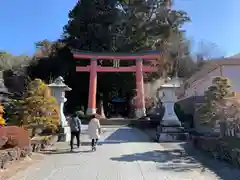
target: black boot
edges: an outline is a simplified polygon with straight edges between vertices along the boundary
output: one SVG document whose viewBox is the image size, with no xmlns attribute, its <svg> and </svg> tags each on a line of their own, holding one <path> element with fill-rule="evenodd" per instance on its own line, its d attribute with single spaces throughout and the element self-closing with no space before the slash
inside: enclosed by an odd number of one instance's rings
<svg viewBox="0 0 240 180">
<path fill-rule="evenodd" d="M 94 145 L 92 148 L 92 151 L 96 151 L 96 147 Z"/>
</svg>

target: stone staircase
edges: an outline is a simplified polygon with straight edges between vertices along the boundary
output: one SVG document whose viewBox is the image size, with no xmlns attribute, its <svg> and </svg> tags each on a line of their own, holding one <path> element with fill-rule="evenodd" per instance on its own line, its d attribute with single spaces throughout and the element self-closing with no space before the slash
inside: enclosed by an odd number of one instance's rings
<svg viewBox="0 0 240 180">
<path fill-rule="evenodd" d="M 116 118 L 112 119 L 104 119 L 100 120 L 100 124 L 105 126 L 109 125 L 110 126 L 127 126 L 134 127 L 142 129 L 143 128 L 156 128 L 159 123 L 160 122 L 155 120 L 141 119 L 127 119 L 119 118 Z M 88 124 L 88 121 L 82 121 L 82 124 Z"/>
</svg>

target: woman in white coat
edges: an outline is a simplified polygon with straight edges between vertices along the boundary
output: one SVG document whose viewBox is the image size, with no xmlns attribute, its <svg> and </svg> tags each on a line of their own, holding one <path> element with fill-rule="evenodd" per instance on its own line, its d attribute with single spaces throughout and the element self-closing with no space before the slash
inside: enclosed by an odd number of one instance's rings
<svg viewBox="0 0 240 180">
<path fill-rule="evenodd" d="M 88 132 L 89 136 L 92 141 L 92 151 L 96 151 L 96 145 L 98 141 L 98 140 L 100 137 L 101 132 L 101 128 L 100 124 L 99 119 L 98 120 L 96 114 L 95 114 L 93 115 L 92 115 L 91 119 L 88 125 Z"/>
</svg>

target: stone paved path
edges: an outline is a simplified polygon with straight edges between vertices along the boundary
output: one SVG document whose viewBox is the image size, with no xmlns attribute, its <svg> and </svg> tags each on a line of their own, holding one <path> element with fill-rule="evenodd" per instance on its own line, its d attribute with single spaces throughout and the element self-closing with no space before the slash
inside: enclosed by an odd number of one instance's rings
<svg viewBox="0 0 240 180">
<path fill-rule="evenodd" d="M 70 153 L 66 144 L 62 144 L 62 146 L 59 150 L 50 152 L 52 155 L 47 155 L 46 159 L 40 163 L 33 166 L 23 172 L 16 174 L 17 175 L 9 180 L 193 180 L 215 180 L 219 179 L 230 180 L 236 180 L 240 178 L 240 173 L 236 170 L 230 170 L 229 166 L 224 169 L 226 173 L 224 177 L 221 177 L 202 165 L 192 157 L 186 155 L 175 143 L 176 147 L 169 145 L 162 145 L 155 143 L 149 141 L 149 136 L 138 130 L 125 127 L 117 128 L 105 127 L 102 138 L 96 152 L 90 152 L 90 146 L 82 146 L 78 152 Z M 217 166 L 222 167 L 221 163 L 217 163 Z M 82 139 L 86 140 L 83 134 Z"/>
</svg>

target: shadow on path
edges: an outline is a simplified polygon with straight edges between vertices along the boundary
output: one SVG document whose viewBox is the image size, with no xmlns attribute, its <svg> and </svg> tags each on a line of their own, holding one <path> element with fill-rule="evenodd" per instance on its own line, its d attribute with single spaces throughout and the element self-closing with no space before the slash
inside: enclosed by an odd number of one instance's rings
<svg viewBox="0 0 240 180">
<path fill-rule="evenodd" d="M 84 153 L 89 153 L 93 151 L 91 150 L 78 150 L 70 151 L 70 149 L 61 149 L 59 150 L 51 150 L 41 151 L 42 154 L 51 155 L 52 155 L 56 154 L 54 155 L 59 154 L 69 154 Z"/>
<path fill-rule="evenodd" d="M 121 128 L 119 129 L 118 129 L 111 134 L 103 141 L 99 142 L 100 146 L 102 144 L 117 144 L 121 143 L 138 142 L 149 142 L 151 141 L 149 136 L 146 136 L 146 134 L 139 130 L 134 128 Z"/>
<path fill-rule="evenodd" d="M 162 170 L 168 171 L 183 172 L 194 170 L 197 170 L 204 174 L 205 173 L 213 172 L 215 174 L 222 180 L 240 180 L 240 170 L 233 167 L 217 160 L 212 159 L 208 157 L 201 152 L 191 147 L 188 143 L 184 143 L 180 145 L 176 144 L 180 147 L 170 149 L 171 143 L 166 143 L 167 150 L 157 150 L 140 153 L 131 154 L 125 155 L 118 157 L 112 157 L 111 160 L 115 161 L 119 161 L 130 162 L 137 161 L 141 164 L 141 161 L 150 162 L 155 162 L 157 167 Z"/>
<path fill-rule="evenodd" d="M 125 155 L 118 157 L 111 158 L 111 160 L 116 161 L 123 161 L 127 162 L 140 161 L 138 162 L 145 161 L 149 161 L 156 162 L 159 169 L 179 172 L 182 171 L 189 171 L 198 168 L 202 168 L 204 171 L 204 167 L 200 166 L 202 165 L 192 157 L 187 155 L 184 151 L 175 149 L 175 150 L 162 150 L 157 151 L 157 150 L 146 152 L 133 154 Z"/>
<path fill-rule="evenodd" d="M 213 172 L 221 178 L 219 179 L 226 180 L 240 180 L 240 169 L 234 167 L 222 161 L 216 160 L 208 156 L 204 153 L 196 149 L 189 143 L 184 143 L 180 145 L 185 151 L 188 155 L 192 156 L 196 160 L 201 163 L 204 167 L 208 168 L 209 170 Z"/>
</svg>

